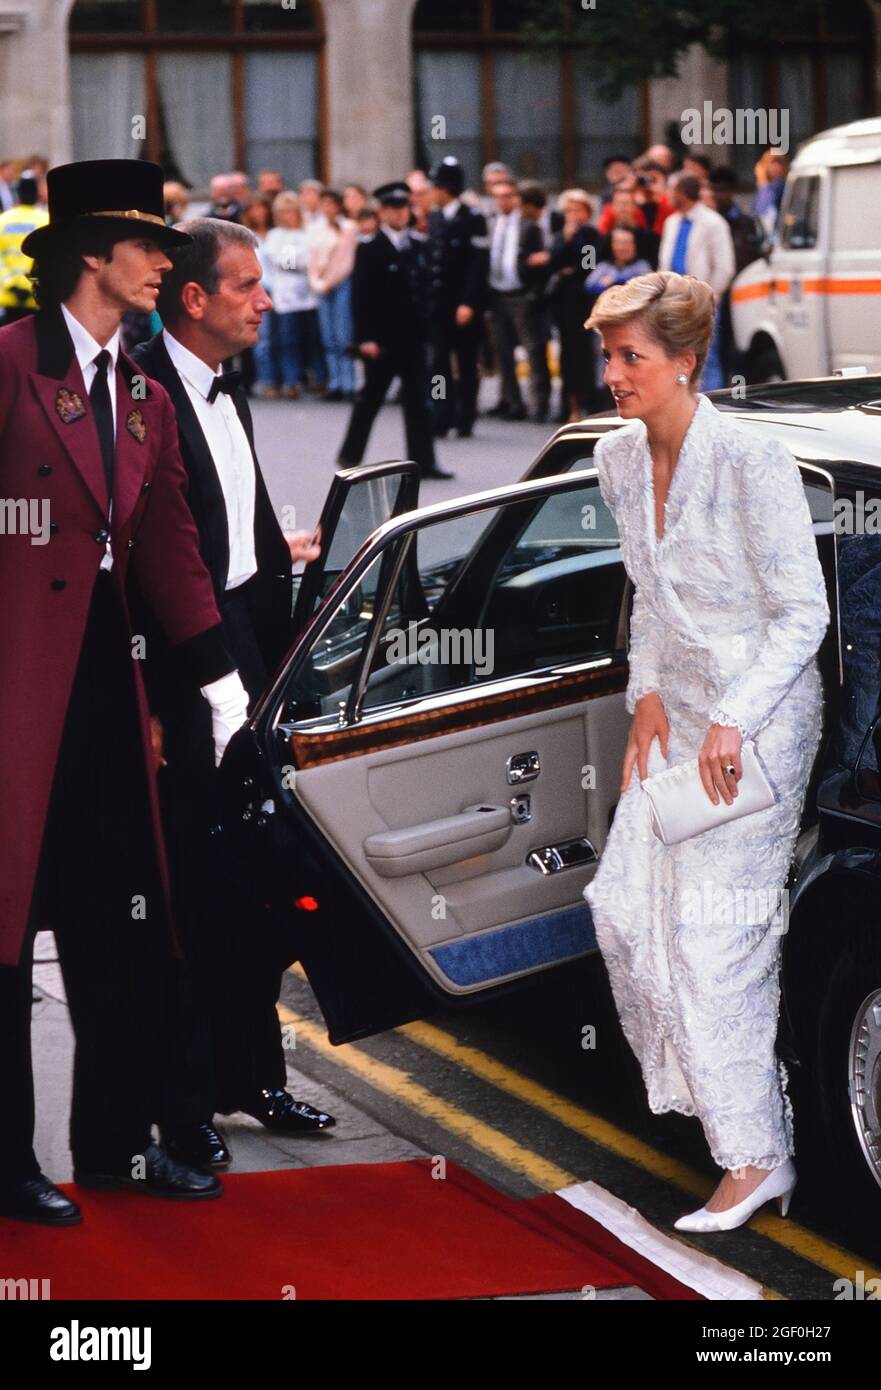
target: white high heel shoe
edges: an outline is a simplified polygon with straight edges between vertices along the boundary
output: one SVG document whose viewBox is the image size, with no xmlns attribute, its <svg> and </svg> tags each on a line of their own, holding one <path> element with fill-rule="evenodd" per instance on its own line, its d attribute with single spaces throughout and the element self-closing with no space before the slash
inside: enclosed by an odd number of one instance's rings
<svg viewBox="0 0 881 1390">
<path fill-rule="evenodd" d="M 702 1232 L 732 1229 L 746 1223 L 759 1207 L 768 1201 L 776 1198 L 780 1215 L 786 1217 L 796 1181 L 796 1169 L 791 1159 L 787 1159 L 783 1164 L 770 1171 L 768 1175 L 748 1197 L 732 1207 L 719 1211 L 709 1211 L 704 1207 L 683 1216 L 673 1223 L 676 1229 Z"/>
</svg>

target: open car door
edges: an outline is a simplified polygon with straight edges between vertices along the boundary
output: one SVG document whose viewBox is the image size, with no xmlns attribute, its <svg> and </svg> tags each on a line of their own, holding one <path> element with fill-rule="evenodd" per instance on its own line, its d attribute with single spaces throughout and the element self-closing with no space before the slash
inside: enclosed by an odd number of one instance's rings
<svg viewBox="0 0 881 1390">
<path fill-rule="evenodd" d="M 250 721 L 230 745 L 223 767 L 229 802 L 227 825 L 264 898 L 297 918 L 297 950 L 336 1043 L 367 1035 L 447 1006 L 471 1004 L 592 951 L 595 941 L 583 889 L 595 871 L 615 805 L 629 718 L 624 711 L 626 591 L 616 529 L 591 469 L 512 485 L 401 515 L 381 526 L 334 583 Z"/>
</svg>

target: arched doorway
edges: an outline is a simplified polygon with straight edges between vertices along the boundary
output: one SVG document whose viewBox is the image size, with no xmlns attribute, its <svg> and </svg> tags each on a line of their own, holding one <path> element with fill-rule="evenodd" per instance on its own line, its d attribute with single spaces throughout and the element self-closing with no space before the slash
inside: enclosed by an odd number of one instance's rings
<svg viewBox="0 0 881 1390">
<path fill-rule="evenodd" d="M 202 192 L 213 174 L 236 167 L 253 174 L 262 167 L 280 168 L 288 184 L 324 175 L 323 20 L 319 0 L 299 0 L 290 8 L 279 0 L 76 0 L 70 15 L 71 87 L 73 158 L 145 156 L 161 162 L 168 173 Z"/>
</svg>

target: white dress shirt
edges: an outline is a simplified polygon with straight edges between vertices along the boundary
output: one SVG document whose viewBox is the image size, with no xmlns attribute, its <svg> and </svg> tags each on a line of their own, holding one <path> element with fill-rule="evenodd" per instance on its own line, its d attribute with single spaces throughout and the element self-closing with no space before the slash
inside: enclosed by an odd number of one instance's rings
<svg viewBox="0 0 881 1390">
<path fill-rule="evenodd" d="M 107 374 L 113 421 L 114 439 L 116 434 L 117 412 L 116 370 L 120 347 L 120 327 L 110 338 L 103 349 L 90 333 L 70 312 L 63 303 L 61 310 L 73 343 L 75 353 L 83 378 L 86 391 L 90 391 L 97 372 L 95 358 L 105 349 L 110 353 L 111 361 Z M 113 562 L 111 544 L 108 539 L 100 568 L 110 570 Z M 112 512 L 112 498 L 108 506 L 108 523 Z"/>
<path fill-rule="evenodd" d="M 164 344 L 174 366 L 180 376 L 201 428 L 217 472 L 227 513 L 229 548 L 229 563 L 226 590 L 237 587 L 257 572 L 254 532 L 255 504 L 255 469 L 248 439 L 231 397 L 221 392 L 210 405 L 207 398 L 215 377 L 220 375 L 172 336 L 166 327 L 163 331 Z"/>
<path fill-rule="evenodd" d="M 409 246 L 409 233 L 408 229 L 396 229 L 384 224 L 381 229 L 389 239 L 397 251 L 400 252 Z"/>
<path fill-rule="evenodd" d="M 520 290 L 522 286 L 518 273 L 517 265 L 520 237 L 521 213 L 519 209 L 514 209 L 509 213 L 496 215 L 493 226 L 490 259 L 490 285 L 495 290 L 504 292 Z"/>
</svg>

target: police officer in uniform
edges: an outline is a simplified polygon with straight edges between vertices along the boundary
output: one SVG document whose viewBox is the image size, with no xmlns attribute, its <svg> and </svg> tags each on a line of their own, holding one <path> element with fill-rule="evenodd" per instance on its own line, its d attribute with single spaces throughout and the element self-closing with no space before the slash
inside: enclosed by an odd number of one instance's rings
<svg viewBox="0 0 881 1390">
<path fill-rule="evenodd" d="M 449 478 L 454 475 L 438 467 L 435 459 L 428 396 L 426 349 L 428 330 L 429 278 L 424 246 L 409 236 L 410 191 L 405 183 L 398 181 L 382 185 L 372 194 L 379 204 L 380 229 L 374 237 L 358 246 L 354 270 L 352 301 L 355 345 L 365 365 L 365 383 L 357 394 L 347 432 L 338 456 L 338 465 L 351 466 L 362 461 L 374 420 L 396 375 L 400 377 L 408 456 L 418 464 L 423 477 Z"/>
<path fill-rule="evenodd" d="M 442 437 L 455 425 L 459 437 L 470 437 L 477 411 L 478 359 L 483 332 L 483 314 L 488 304 L 489 240 L 484 216 L 461 202 L 465 172 L 457 159 L 449 155 L 434 166 L 429 176 L 433 185 L 434 206 L 429 221 L 429 247 L 432 277 L 433 356 L 431 372 L 444 378 L 445 396 L 435 402 L 435 434 Z"/>
</svg>

